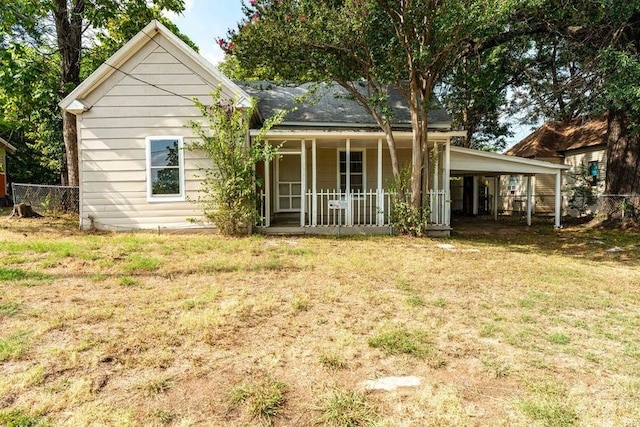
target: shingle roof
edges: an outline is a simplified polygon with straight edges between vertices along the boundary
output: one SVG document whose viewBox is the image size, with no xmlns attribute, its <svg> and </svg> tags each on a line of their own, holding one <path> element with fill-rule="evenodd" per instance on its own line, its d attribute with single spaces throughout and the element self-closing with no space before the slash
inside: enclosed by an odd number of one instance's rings
<svg viewBox="0 0 640 427">
<path fill-rule="evenodd" d="M 296 86 L 289 86 L 277 85 L 271 82 L 235 82 L 246 92 L 257 99 L 259 112 L 263 118 L 268 118 L 279 110 L 297 108 L 287 114 L 282 125 L 303 124 L 310 127 L 321 127 L 328 124 L 348 128 L 369 127 L 378 125 L 368 111 L 352 98 L 345 89 L 337 84 L 322 84 L 309 83 Z M 410 127 L 410 113 L 406 100 L 397 90 L 389 90 L 390 103 L 394 111 L 393 125 L 400 127 Z M 450 126 L 451 119 L 442 108 L 431 110 L 429 116 L 430 127 L 433 125 Z M 295 102 L 303 98 L 303 102 Z"/>
<path fill-rule="evenodd" d="M 607 122 L 607 118 L 597 118 L 585 122 L 579 121 L 574 121 L 570 123 L 560 122 L 549 122 L 544 124 L 504 153 L 508 155 L 531 158 L 534 157 L 562 157 L 564 152 L 571 150 L 597 146 L 606 144 Z"/>
</svg>

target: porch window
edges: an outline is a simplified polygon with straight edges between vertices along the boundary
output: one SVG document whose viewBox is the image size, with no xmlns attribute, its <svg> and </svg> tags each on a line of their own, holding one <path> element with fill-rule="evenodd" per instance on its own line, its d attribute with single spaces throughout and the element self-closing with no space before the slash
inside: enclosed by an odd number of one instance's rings
<svg viewBox="0 0 640 427">
<path fill-rule="evenodd" d="M 365 187 L 364 176 L 365 178 L 365 159 L 363 151 L 350 151 L 349 162 L 347 162 L 347 151 L 339 151 L 339 184 L 341 192 L 347 191 L 347 175 L 349 178 L 349 189 L 353 192 L 364 191 Z"/>
<path fill-rule="evenodd" d="M 183 141 L 182 137 L 150 137 L 146 138 L 147 162 L 147 200 L 151 202 L 166 201 L 184 201 L 184 174 Z"/>
</svg>

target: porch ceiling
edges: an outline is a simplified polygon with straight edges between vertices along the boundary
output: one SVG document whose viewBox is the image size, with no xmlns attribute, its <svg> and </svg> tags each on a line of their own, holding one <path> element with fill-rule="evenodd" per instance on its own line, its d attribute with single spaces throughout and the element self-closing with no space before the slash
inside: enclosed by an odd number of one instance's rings
<svg viewBox="0 0 640 427">
<path fill-rule="evenodd" d="M 541 161 L 476 150 L 451 146 L 451 173 L 454 174 L 522 174 L 526 175 L 531 174 L 555 174 L 560 171 L 569 169 L 569 166 Z"/>
</svg>

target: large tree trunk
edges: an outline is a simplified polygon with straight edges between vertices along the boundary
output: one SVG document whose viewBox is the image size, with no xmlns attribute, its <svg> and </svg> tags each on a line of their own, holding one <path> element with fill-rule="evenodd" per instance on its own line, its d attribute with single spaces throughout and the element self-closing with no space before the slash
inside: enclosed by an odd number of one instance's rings
<svg viewBox="0 0 640 427">
<path fill-rule="evenodd" d="M 57 42 L 59 50 L 61 65 L 60 95 L 64 97 L 80 84 L 80 70 L 83 26 L 83 17 L 85 9 L 85 0 L 79 0 L 54 0 L 54 15 L 56 28 Z M 66 153 L 67 181 L 68 185 L 79 185 L 77 133 L 75 116 L 64 111 L 63 116 L 63 135 Z"/>
<path fill-rule="evenodd" d="M 629 118 L 627 112 L 620 110 L 610 110 L 608 117 L 607 162 L 605 192 L 608 194 L 640 194 L 640 135 L 636 134 L 630 134 L 629 129 Z"/>
</svg>

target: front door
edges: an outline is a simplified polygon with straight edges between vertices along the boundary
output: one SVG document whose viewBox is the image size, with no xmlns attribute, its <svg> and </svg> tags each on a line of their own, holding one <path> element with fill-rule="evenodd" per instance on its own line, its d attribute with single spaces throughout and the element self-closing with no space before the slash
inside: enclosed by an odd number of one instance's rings
<svg viewBox="0 0 640 427">
<path fill-rule="evenodd" d="M 282 153 L 275 156 L 275 170 L 276 178 L 275 187 L 276 193 L 275 197 L 276 203 L 276 212 L 300 212 L 301 206 L 301 193 L 302 189 L 301 180 L 301 157 L 300 153 Z"/>
</svg>

